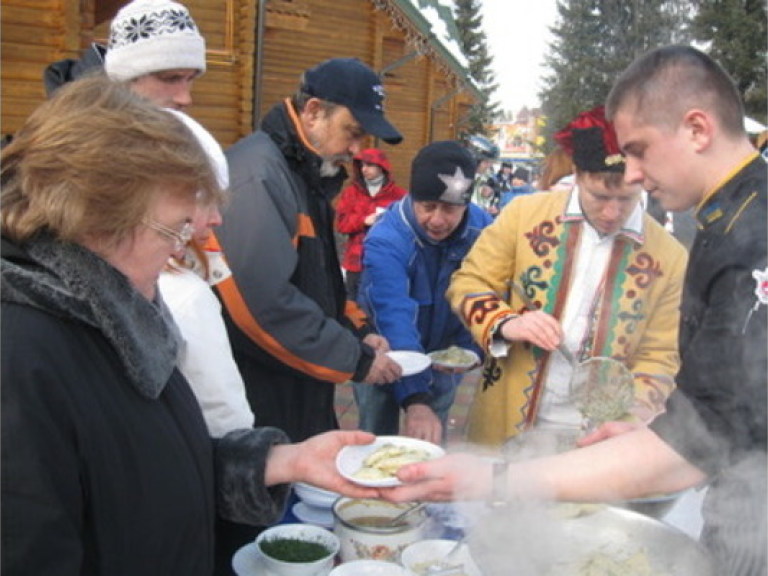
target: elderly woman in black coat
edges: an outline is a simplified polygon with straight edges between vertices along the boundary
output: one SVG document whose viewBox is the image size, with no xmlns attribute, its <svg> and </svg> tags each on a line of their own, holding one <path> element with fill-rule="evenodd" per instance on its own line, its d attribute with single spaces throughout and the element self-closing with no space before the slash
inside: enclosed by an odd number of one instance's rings
<svg viewBox="0 0 768 576">
<path fill-rule="evenodd" d="M 333 432 L 290 446 L 284 433 L 274 428 L 238 429 L 215 441 L 209 438 L 197 401 L 177 367 L 177 331 L 156 289 L 158 276 L 169 257 L 184 251 L 197 210 L 222 195 L 207 156 L 191 132 L 177 118 L 105 79 L 91 78 L 68 85 L 33 113 L 2 156 L 2 574 L 156 575 L 210 575 L 213 569 L 215 516 L 262 526 L 280 519 L 291 481 L 302 480 L 354 496 L 373 496 L 375 492 L 348 484 L 335 470 L 334 457 L 344 444 L 371 442 L 372 436 L 359 432 Z"/>
</svg>

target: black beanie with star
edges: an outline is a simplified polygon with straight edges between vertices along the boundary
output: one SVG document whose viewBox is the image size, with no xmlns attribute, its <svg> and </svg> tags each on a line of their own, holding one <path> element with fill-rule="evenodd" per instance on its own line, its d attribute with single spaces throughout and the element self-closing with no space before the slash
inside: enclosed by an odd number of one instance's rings
<svg viewBox="0 0 768 576">
<path fill-rule="evenodd" d="M 421 149 L 413 160 L 411 168 L 410 193 L 413 200 L 431 202 L 439 201 L 451 204 L 466 205 L 470 201 L 475 173 L 475 161 L 471 153 L 462 145 L 455 141 L 440 141 L 429 144 Z"/>
</svg>

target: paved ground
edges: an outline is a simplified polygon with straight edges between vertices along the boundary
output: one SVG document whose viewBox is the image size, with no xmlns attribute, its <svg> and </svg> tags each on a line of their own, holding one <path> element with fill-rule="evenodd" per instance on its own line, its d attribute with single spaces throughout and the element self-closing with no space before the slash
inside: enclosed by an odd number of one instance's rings
<svg viewBox="0 0 768 576">
<path fill-rule="evenodd" d="M 477 369 L 467 373 L 458 388 L 455 401 L 449 416 L 448 444 L 462 443 L 465 439 L 467 416 L 481 371 Z M 358 411 L 353 397 L 352 386 L 350 382 L 336 387 L 336 409 L 340 424 L 342 429 L 353 429 L 357 427 L 358 421 Z"/>
</svg>

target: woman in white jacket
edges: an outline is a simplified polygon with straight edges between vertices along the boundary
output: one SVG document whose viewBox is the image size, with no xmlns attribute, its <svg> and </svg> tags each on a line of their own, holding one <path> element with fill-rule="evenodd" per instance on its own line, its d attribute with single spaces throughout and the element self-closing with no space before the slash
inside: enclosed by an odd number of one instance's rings
<svg viewBox="0 0 768 576">
<path fill-rule="evenodd" d="M 210 204 L 207 210 L 199 210 L 199 221 L 193 222 L 195 232 L 183 260 L 173 259 L 160 277 L 159 284 L 161 293 L 180 331 L 182 340 L 179 354 L 178 367 L 190 384 L 202 410 L 211 436 L 217 438 L 234 429 L 249 428 L 254 425 L 254 416 L 248 403 L 242 378 L 233 359 L 230 344 L 221 313 L 221 304 L 210 287 L 230 275 L 222 253 L 210 244 L 212 228 L 222 223 L 218 204 Z M 169 110 L 184 122 L 196 136 L 209 156 L 221 188 L 226 190 L 229 184 L 228 169 L 223 151 L 210 133 L 195 120 L 181 112 Z"/>
</svg>

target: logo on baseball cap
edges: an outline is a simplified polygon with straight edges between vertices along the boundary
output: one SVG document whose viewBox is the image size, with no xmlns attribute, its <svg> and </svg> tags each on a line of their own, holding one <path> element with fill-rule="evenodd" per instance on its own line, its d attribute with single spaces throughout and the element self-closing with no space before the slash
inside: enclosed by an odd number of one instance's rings
<svg viewBox="0 0 768 576">
<path fill-rule="evenodd" d="M 385 119 L 383 105 L 385 95 L 381 80 L 377 74 L 357 58 L 334 58 L 321 63 L 305 72 L 302 90 L 314 97 L 329 101 L 347 107 L 366 132 L 380 138 L 390 144 L 399 144 L 403 138 L 396 128 Z"/>
</svg>

